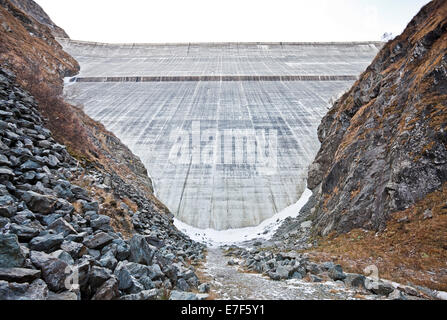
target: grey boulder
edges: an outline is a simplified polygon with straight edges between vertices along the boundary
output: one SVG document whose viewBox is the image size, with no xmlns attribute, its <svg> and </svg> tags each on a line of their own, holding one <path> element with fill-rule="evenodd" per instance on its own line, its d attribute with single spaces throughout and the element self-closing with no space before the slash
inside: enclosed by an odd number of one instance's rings
<svg viewBox="0 0 447 320">
<path fill-rule="evenodd" d="M 0 280 L 4 280 L 10 282 L 22 283 L 31 282 L 39 278 L 41 273 L 40 270 L 27 269 L 23 268 L 0 268 Z"/>
<path fill-rule="evenodd" d="M 46 300 L 48 296 L 49 291 L 47 286 L 43 280 L 37 279 L 30 284 L 26 283 L 9 283 L 6 281 L 0 280 L 0 300 Z"/>
<path fill-rule="evenodd" d="M 100 249 L 112 242 L 114 238 L 108 234 L 104 232 L 100 232 L 85 241 L 84 242 L 84 243 L 88 248 L 93 249 Z"/>
<path fill-rule="evenodd" d="M 30 242 L 30 249 L 33 250 L 38 251 L 42 251 L 48 253 L 58 249 L 63 242 L 64 238 L 62 234 L 58 234 L 54 235 L 50 234 L 45 235 L 33 238 Z"/>
<path fill-rule="evenodd" d="M 22 200 L 24 200 L 30 210 L 37 213 L 46 214 L 53 212 L 57 200 L 55 197 L 44 195 L 31 191 L 27 191 L 22 194 Z"/>
<path fill-rule="evenodd" d="M 17 236 L 13 234 L 7 234 L 5 235 L 0 235 L 0 268 L 7 268 L 22 267 L 25 262 L 25 256 L 22 251 L 19 244 Z"/>
<path fill-rule="evenodd" d="M 150 265 L 152 264 L 152 260 L 154 256 L 156 248 L 149 243 L 144 236 L 140 235 L 135 235 L 130 241 L 130 254 L 129 261 L 141 264 Z"/>
</svg>

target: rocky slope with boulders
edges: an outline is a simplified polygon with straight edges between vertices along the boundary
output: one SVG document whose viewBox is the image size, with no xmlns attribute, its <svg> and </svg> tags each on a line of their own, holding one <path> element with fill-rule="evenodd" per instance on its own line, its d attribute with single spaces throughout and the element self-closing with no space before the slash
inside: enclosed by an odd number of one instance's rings
<svg viewBox="0 0 447 320">
<path fill-rule="evenodd" d="M 133 209 L 117 197 L 112 200 L 118 202 L 111 213 L 111 203 L 101 196 L 113 188 L 113 180 L 94 168 L 85 168 L 67 152 L 66 148 L 55 141 L 41 118 L 34 98 L 14 83 L 15 75 L 4 69 L 0 69 L 0 287 L 0 299 L 155 299 L 168 298 L 170 290 L 183 291 L 197 290 L 200 284 L 191 262 L 203 260 L 203 246 L 192 241 L 173 226 L 172 215 L 155 211 L 150 200 L 134 194 L 134 190 L 121 181 L 121 195 L 139 204 Z M 126 237 L 112 226 L 117 219 L 127 220 L 133 229 Z M 88 189 L 73 183 L 75 181 L 88 181 Z"/>
</svg>

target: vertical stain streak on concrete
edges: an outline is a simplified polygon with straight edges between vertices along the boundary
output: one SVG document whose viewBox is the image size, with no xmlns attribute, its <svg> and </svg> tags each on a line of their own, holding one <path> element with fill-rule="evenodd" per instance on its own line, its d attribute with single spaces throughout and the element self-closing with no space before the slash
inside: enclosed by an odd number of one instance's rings
<svg viewBox="0 0 447 320">
<path fill-rule="evenodd" d="M 147 44 L 126 45 L 89 43 L 61 39 L 65 50 L 74 56 L 81 64 L 81 72 L 75 83 L 70 83 L 65 87 L 69 100 L 84 105 L 86 113 L 112 131 L 140 157 L 157 187 L 157 195 L 180 221 L 200 228 L 229 229 L 256 225 L 297 201 L 306 186 L 307 168 L 319 148 L 316 131 L 321 119 L 326 112 L 329 100 L 349 88 L 378 52 L 374 43 L 305 43 Z M 277 166 L 267 175 L 259 164 L 237 163 L 225 164 L 221 162 L 222 152 L 219 137 L 226 130 L 251 130 L 247 138 L 258 145 L 262 142 L 261 134 L 276 132 L 278 137 Z M 168 161 L 173 142 L 168 137 L 177 130 L 190 134 L 194 122 L 200 123 L 201 132 L 208 130 L 214 134 L 212 164 L 196 163 L 190 159 L 190 163 L 181 164 Z M 240 159 L 247 142 L 233 151 L 233 157 Z M 255 148 L 254 154 L 260 156 Z"/>
</svg>

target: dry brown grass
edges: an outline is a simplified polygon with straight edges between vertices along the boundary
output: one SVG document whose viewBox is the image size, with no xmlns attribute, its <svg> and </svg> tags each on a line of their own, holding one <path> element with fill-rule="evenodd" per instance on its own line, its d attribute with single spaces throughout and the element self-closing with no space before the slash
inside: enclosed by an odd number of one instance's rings
<svg viewBox="0 0 447 320">
<path fill-rule="evenodd" d="M 138 205 L 134 202 L 128 198 L 123 198 L 121 201 L 127 205 L 131 210 L 135 212 L 138 211 Z"/>
<path fill-rule="evenodd" d="M 33 72 L 30 73 L 26 70 L 22 70 L 16 75 L 24 86 L 38 102 L 38 108 L 43 117 L 47 119 L 46 125 L 52 132 L 55 139 L 61 143 L 67 145 L 69 152 L 80 160 L 89 161 L 95 160 L 99 152 L 97 148 L 89 137 L 88 131 L 84 124 L 78 115 L 79 110 L 72 106 L 66 103 L 60 95 L 58 88 L 47 83 L 41 83 L 42 71 L 38 68 L 34 62 L 30 62 Z"/>
<path fill-rule="evenodd" d="M 341 265 L 349 272 L 363 273 L 365 267 L 373 264 L 378 267 L 381 277 L 404 284 L 415 284 L 447 292 L 447 185 L 446 183 L 441 190 L 430 194 L 411 208 L 394 214 L 386 229 L 381 233 L 356 229 L 346 234 L 337 236 L 333 234 L 325 239 L 321 239 L 320 245 L 316 248 L 308 251 L 312 260 L 319 262 L 333 260 Z M 427 207 L 431 209 L 433 217 L 428 219 L 423 217 Z"/>
<path fill-rule="evenodd" d="M 110 224 L 115 231 L 115 232 L 119 232 L 123 235 L 124 239 L 130 239 L 135 233 L 131 217 L 130 217 L 129 213 L 121 209 L 121 204 L 125 202 L 115 196 L 113 193 L 107 192 L 101 189 L 96 189 L 95 192 L 96 197 L 100 197 L 102 205 L 99 213 L 108 216 L 111 218 Z"/>
</svg>

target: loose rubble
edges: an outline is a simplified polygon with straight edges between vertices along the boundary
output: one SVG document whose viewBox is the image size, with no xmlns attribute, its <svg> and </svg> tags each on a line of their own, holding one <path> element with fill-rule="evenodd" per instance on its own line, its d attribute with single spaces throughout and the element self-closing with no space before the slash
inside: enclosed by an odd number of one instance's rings
<svg viewBox="0 0 447 320">
<path fill-rule="evenodd" d="M 385 280 L 372 278 L 359 274 L 344 272 L 341 266 L 337 265 L 332 262 L 318 263 L 310 261 L 308 255 L 299 253 L 295 251 L 285 252 L 266 248 L 250 249 L 233 246 L 228 247 L 224 247 L 226 256 L 231 266 L 238 265 L 245 271 L 259 273 L 275 281 L 302 280 L 313 283 L 326 282 L 331 282 L 342 285 L 348 289 L 356 291 L 360 296 L 366 296 L 370 299 L 406 300 L 435 299 L 435 293 L 430 294 L 428 289 L 419 289 L 390 282 Z"/>
</svg>

